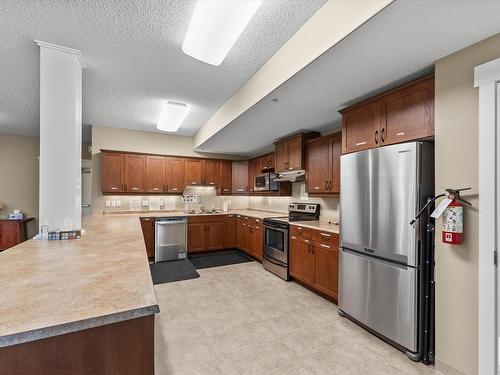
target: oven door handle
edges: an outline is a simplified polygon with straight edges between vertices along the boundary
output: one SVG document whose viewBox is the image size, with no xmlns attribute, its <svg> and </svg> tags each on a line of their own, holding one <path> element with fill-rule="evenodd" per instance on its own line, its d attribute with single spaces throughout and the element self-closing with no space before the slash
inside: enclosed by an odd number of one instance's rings
<svg viewBox="0 0 500 375">
<path fill-rule="evenodd" d="M 264 256 L 265 260 L 266 260 L 273 264 L 283 267 L 287 267 L 287 265 L 283 263 L 269 257 L 265 255 Z"/>
<path fill-rule="evenodd" d="M 285 233 L 287 233 L 288 232 L 288 228 L 283 228 L 279 226 L 275 226 L 271 224 L 265 223 L 264 226 L 266 229 L 275 230 Z"/>
</svg>

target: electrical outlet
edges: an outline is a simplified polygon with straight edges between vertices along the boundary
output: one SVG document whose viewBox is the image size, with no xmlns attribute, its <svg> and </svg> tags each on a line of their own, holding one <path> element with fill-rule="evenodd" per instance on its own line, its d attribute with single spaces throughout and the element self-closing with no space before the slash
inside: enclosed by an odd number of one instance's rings
<svg viewBox="0 0 500 375">
<path fill-rule="evenodd" d="M 114 208 L 116 207 L 116 200 L 111 200 L 111 207 Z"/>
<path fill-rule="evenodd" d="M 121 200 L 117 200 L 116 203 L 116 207 L 121 207 Z"/>
<path fill-rule="evenodd" d="M 106 208 L 110 208 L 111 206 L 111 202 L 108 200 L 105 201 L 105 206 Z"/>
<path fill-rule="evenodd" d="M 149 205 L 149 200 L 142 200 L 142 206 L 144 207 L 148 207 Z"/>
</svg>

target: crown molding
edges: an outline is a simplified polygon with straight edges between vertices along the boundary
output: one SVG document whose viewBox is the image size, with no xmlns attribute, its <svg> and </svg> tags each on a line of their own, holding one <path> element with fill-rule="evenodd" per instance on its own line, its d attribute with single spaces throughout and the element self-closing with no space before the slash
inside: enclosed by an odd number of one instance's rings
<svg viewBox="0 0 500 375">
<path fill-rule="evenodd" d="M 57 50 L 63 52 L 74 54 L 77 57 L 82 69 L 85 69 L 86 67 L 83 57 L 80 51 L 75 49 L 54 44 L 37 40 L 35 40 L 35 42 L 38 46 L 52 49 Z"/>
</svg>

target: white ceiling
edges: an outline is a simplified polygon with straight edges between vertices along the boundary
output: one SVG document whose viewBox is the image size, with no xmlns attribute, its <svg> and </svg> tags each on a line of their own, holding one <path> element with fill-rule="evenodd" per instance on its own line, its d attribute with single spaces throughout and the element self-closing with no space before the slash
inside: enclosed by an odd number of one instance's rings
<svg viewBox="0 0 500 375">
<path fill-rule="evenodd" d="M 113 1 L 91 0 L 84 1 L 56 0 L 47 1 L 1 0 L 0 8 L 0 133 L 35 135 L 39 134 L 39 51 L 33 40 L 40 40 L 81 50 L 88 68 L 83 73 L 83 124 L 154 131 L 162 103 L 168 98 L 192 105 L 192 110 L 178 134 L 191 135 L 212 116 L 234 92 L 261 66 L 324 4 L 326 0 L 268 0 L 264 2 L 223 63 L 216 67 L 198 61 L 184 54 L 181 47 L 195 3 L 193 0 L 143 0 Z"/>
<path fill-rule="evenodd" d="M 243 155 L 251 155 L 271 149 L 273 140 L 304 129 L 331 130 L 340 128 L 340 117 L 337 111 L 350 104 L 432 70 L 435 61 L 469 45 L 500 32 L 500 1 L 410 0 L 397 0 L 342 41 L 313 62 L 203 144 L 200 150 Z M 278 103 L 271 102 L 271 98 L 279 98 Z"/>
</svg>

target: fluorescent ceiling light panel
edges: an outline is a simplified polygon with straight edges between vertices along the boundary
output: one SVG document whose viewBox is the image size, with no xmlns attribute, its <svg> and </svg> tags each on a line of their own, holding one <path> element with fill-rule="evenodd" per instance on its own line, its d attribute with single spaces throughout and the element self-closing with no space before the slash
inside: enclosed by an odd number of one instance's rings
<svg viewBox="0 0 500 375">
<path fill-rule="evenodd" d="M 167 101 L 165 106 L 162 111 L 159 119 L 157 125 L 157 129 L 168 132 L 176 132 L 189 113 L 191 109 L 185 104 L 171 101 Z"/>
<path fill-rule="evenodd" d="M 196 4 L 182 48 L 183 52 L 190 56 L 209 64 L 217 66 L 221 64 L 261 4 L 262 0 L 199 0 Z"/>
</svg>

